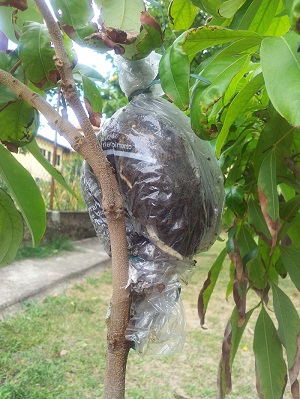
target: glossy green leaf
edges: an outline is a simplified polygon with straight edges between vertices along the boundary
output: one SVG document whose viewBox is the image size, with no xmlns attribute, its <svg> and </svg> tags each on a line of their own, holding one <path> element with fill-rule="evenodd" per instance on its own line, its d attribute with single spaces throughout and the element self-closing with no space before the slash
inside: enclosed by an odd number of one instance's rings
<svg viewBox="0 0 300 399">
<path fill-rule="evenodd" d="M 176 105 L 182 110 L 187 109 L 189 104 L 189 81 L 190 75 L 189 58 L 182 49 L 182 48 L 175 43 L 166 50 L 159 64 L 159 74 L 161 82 L 161 85 L 165 93 L 170 99 Z"/>
<path fill-rule="evenodd" d="M 31 143 L 26 146 L 27 149 L 36 159 L 53 178 L 67 190 L 70 194 L 74 196 L 74 198 L 79 199 L 75 192 L 72 190 L 66 182 L 64 178 L 58 170 L 49 163 L 47 159 L 43 156 L 39 147 L 35 139 Z"/>
<path fill-rule="evenodd" d="M 271 150 L 265 157 L 262 163 L 259 174 L 258 179 L 258 186 L 262 193 L 262 197 L 260 199 L 261 205 L 263 201 L 266 207 L 266 211 L 268 215 L 275 224 L 279 218 L 279 204 L 277 188 L 276 171 L 276 160 L 275 151 Z"/>
<path fill-rule="evenodd" d="M 195 29 L 191 29 L 183 33 L 175 42 L 182 47 L 186 54 L 188 54 L 191 59 L 199 52 L 207 48 L 220 44 L 228 43 L 239 40 L 244 39 L 249 39 L 252 47 L 261 43 L 262 37 L 256 33 L 248 31 L 240 30 L 231 30 L 220 27 L 205 26 Z"/>
<path fill-rule="evenodd" d="M 228 393 L 230 393 L 232 387 L 231 380 L 232 370 L 234 359 L 238 349 L 240 342 L 249 320 L 252 314 L 254 309 L 253 309 L 246 313 L 245 322 L 240 328 L 238 325 L 239 318 L 238 315 L 238 310 L 236 305 L 229 320 L 224 333 L 224 338 L 222 348 L 222 354 L 219 366 L 218 375 L 219 373 L 218 384 L 218 398 L 224 399 Z"/>
<path fill-rule="evenodd" d="M 299 37 L 295 32 L 290 32 L 282 37 L 268 37 L 263 40 L 261 48 L 261 59 L 262 69 L 269 97 L 277 111 L 293 126 L 300 126 L 300 100 L 298 95 L 300 88 L 300 53 L 297 52 Z"/>
<path fill-rule="evenodd" d="M 46 214 L 44 201 L 34 180 L 30 174 L 13 156 L 4 146 L 0 145 L 0 174 L 5 183 L 9 187 L 9 191 L 21 212 L 27 224 L 32 236 L 33 243 L 34 245 L 39 243 L 44 233 L 46 226 Z"/>
<path fill-rule="evenodd" d="M 261 88 L 264 84 L 264 80 L 262 74 L 260 73 L 253 78 L 247 85 L 243 87 L 239 93 L 235 96 L 228 109 L 225 118 L 223 125 L 217 140 L 216 149 L 216 154 L 220 158 L 221 150 L 227 138 L 230 127 L 238 116 L 245 108 L 251 99 Z"/>
<path fill-rule="evenodd" d="M 205 49 L 219 44 L 228 43 L 243 39 L 249 39 L 252 47 L 260 44 L 262 38 L 254 32 L 240 31 L 233 31 L 217 27 L 205 27 L 207 26 L 196 29 L 191 29 L 185 32 L 177 38 L 173 44 L 164 53 L 160 63 L 159 72 L 162 87 L 167 96 L 181 109 L 184 110 L 188 107 L 189 101 L 189 88 L 190 72 L 189 63 L 197 53 Z"/>
<path fill-rule="evenodd" d="M 222 1 L 224 2 L 220 5 L 219 12 L 220 15 L 225 18 L 231 18 L 243 4 L 247 0 L 229 0 L 225 1 Z"/>
<path fill-rule="evenodd" d="M 299 291 L 300 291 L 300 249 L 298 248 L 291 247 L 285 246 L 281 246 L 280 249 L 281 257 L 285 268 L 289 274 L 291 279 Z"/>
<path fill-rule="evenodd" d="M 281 36 L 285 34 L 289 31 L 290 27 L 290 20 L 285 8 L 284 1 L 280 0 L 278 6 L 278 8 L 273 18 L 269 27 L 265 32 L 264 35 L 267 36 Z"/>
<path fill-rule="evenodd" d="M 143 0 L 102 0 L 101 14 L 101 18 L 105 26 L 125 31 L 139 32 L 140 26 L 140 20 L 141 12 L 144 11 L 144 4 Z"/>
<path fill-rule="evenodd" d="M 239 231 L 238 238 L 238 246 L 244 263 L 246 263 L 248 271 L 248 276 L 250 280 L 253 284 L 255 288 L 259 289 L 263 289 L 267 286 L 267 282 L 265 277 L 266 271 L 261 261 L 259 256 L 249 257 L 249 253 L 250 254 L 255 252 L 258 256 L 259 252 L 254 250 L 258 250 L 258 246 L 246 226 L 242 226 Z M 245 262 L 246 259 L 249 262 Z"/>
<path fill-rule="evenodd" d="M 83 75 L 82 79 L 85 105 L 88 112 L 90 121 L 94 127 L 95 126 L 100 127 L 100 120 L 102 109 L 102 97 L 98 88 L 94 82 Z"/>
<path fill-rule="evenodd" d="M 14 203 L 8 194 L 4 190 L 0 188 L 0 266 L 4 266 L 12 262 L 15 257 L 20 244 L 21 244 L 23 236 L 23 220 L 20 214 L 15 207 Z"/>
<path fill-rule="evenodd" d="M 275 327 L 270 317 L 263 306 L 257 320 L 254 333 L 253 348 L 255 357 L 257 381 L 257 387 L 259 398 L 277 399 L 281 399 L 287 382 L 287 374 L 286 365 L 283 356 L 282 346 L 278 339 Z"/>
<path fill-rule="evenodd" d="M 290 381 L 291 385 L 293 385 L 297 379 L 300 367 L 300 318 L 298 313 L 289 297 L 276 285 L 272 285 L 273 299 L 275 314 L 278 321 L 278 335 L 286 350 Z M 298 396 L 299 394 L 299 387 L 298 389 Z"/>
<path fill-rule="evenodd" d="M 275 16 L 278 8 L 279 2 L 279 0 L 260 0 L 260 4 L 258 9 L 254 16 L 254 17 L 249 26 L 248 29 L 256 32 L 263 35 L 267 31 L 271 24 L 273 19 Z"/>
<path fill-rule="evenodd" d="M 169 7 L 169 17 L 173 30 L 185 30 L 189 28 L 192 24 L 194 20 L 197 13 L 198 9 L 190 0 L 172 0 Z"/>
<path fill-rule="evenodd" d="M 208 273 L 208 276 L 204 283 L 202 288 L 199 294 L 198 301 L 198 313 L 200 321 L 202 327 L 205 323 L 205 316 L 210 298 L 212 294 L 214 289 L 221 270 L 222 270 L 223 265 L 227 252 L 225 247 L 220 253 Z"/>
<path fill-rule="evenodd" d="M 48 89 L 55 86 L 60 77 L 56 68 L 53 58 L 55 54 L 54 48 L 51 45 L 51 39 L 46 26 L 33 22 L 28 22 L 24 27 L 22 36 L 20 37 L 19 56 L 26 73 L 26 77 L 36 86 L 41 89 Z"/>
<path fill-rule="evenodd" d="M 39 125 L 39 115 L 36 109 L 23 100 L 20 99 L 16 101 L 11 103 L 0 111 L 0 140 L 11 143 L 18 147 L 26 145 L 33 140 L 37 133 Z"/>
</svg>

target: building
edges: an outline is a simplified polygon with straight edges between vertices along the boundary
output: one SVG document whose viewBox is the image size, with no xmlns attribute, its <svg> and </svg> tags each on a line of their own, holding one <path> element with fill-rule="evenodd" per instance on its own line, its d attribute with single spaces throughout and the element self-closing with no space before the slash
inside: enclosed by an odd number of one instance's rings
<svg viewBox="0 0 300 399">
<path fill-rule="evenodd" d="M 26 148 L 21 148 L 18 154 L 14 154 L 17 160 L 28 170 L 35 180 L 49 181 L 51 180 L 51 176 L 36 159 Z M 55 145 L 54 140 L 50 139 L 38 134 L 36 138 L 37 143 L 40 148 L 41 152 L 46 159 L 52 164 Z M 56 146 L 57 150 L 56 163 L 56 169 L 62 173 L 63 165 L 71 156 L 72 152 L 73 152 L 71 148 L 58 142 Z"/>
</svg>

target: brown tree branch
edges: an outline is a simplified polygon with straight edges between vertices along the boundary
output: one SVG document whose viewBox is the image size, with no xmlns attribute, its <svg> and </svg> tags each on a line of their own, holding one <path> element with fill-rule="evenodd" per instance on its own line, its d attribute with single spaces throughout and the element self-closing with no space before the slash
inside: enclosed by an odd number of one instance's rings
<svg viewBox="0 0 300 399">
<path fill-rule="evenodd" d="M 58 24 L 54 19 L 44 0 L 35 0 L 38 7 L 47 25 L 55 49 L 56 55 L 54 59 L 62 80 L 62 87 L 64 96 L 74 111 L 85 136 L 81 136 L 75 127 L 62 117 L 41 97 L 8 73 L 0 70 L 0 81 L 9 87 L 22 98 L 27 101 L 44 115 L 52 128 L 56 130 L 65 137 L 73 148 L 86 159 L 93 170 L 101 186 L 103 195 L 103 206 L 107 219 L 110 235 L 112 256 L 113 292 L 111 303 L 111 315 L 108 330 L 107 363 L 105 378 L 104 399 L 123 399 L 125 395 L 125 372 L 130 343 L 126 341 L 124 333 L 128 323 L 131 299 L 130 294 L 130 289 L 127 285 L 128 279 L 128 259 L 124 212 L 123 201 L 118 189 L 118 185 L 113 171 L 104 154 L 80 100 L 73 77 L 71 64 L 68 59 Z"/>
</svg>

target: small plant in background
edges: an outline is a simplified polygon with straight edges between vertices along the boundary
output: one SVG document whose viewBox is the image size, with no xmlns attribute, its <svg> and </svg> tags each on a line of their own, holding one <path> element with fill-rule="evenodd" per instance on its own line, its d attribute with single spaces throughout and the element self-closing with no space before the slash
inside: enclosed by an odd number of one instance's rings
<svg viewBox="0 0 300 399">
<path fill-rule="evenodd" d="M 56 254 L 60 251 L 74 251 L 74 246 L 71 240 L 65 236 L 61 235 L 55 235 L 49 239 L 44 241 L 39 245 L 34 247 L 29 243 L 23 243 L 19 248 L 15 259 L 18 260 L 29 258 L 45 258 Z"/>
<path fill-rule="evenodd" d="M 58 183 L 54 181 L 53 202 L 53 210 L 68 211 L 82 211 L 86 210 L 84 202 L 81 195 L 80 186 L 80 172 L 82 161 L 82 157 L 76 153 L 72 153 L 70 159 L 63 161 L 62 167 L 62 171 L 64 178 L 66 182 L 77 197 L 77 198 L 73 195 L 64 187 Z M 44 199 L 47 210 L 50 210 L 51 182 L 45 181 L 40 181 L 39 186 L 42 196 Z"/>
</svg>

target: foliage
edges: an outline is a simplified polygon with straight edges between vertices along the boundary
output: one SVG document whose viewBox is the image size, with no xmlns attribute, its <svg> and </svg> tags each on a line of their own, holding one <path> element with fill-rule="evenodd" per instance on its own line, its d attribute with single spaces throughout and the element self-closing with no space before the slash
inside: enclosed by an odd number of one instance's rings
<svg viewBox="0 0 300 399">
<path fill-rule="evenodd" d="M 74 245 L 70 239 L 66 237 L 61 235 L 56 235 L 58 236 L 54 236 L 47 240 L 43 240 L 40 244 L 35 247 L 33 247 L 27 243 L 22 243 L 18 250 L 15 260 L 19 260 L 29 258 L 46 258 L 52 256 L 56 254 L 60 251 L 71 251 L 75 250 Z"/>
<path fill-rule="evenodd" d="M 93 20 L 94 11 L 89 0 L 79 1 L 52 0 L 52 4 L 62 28 L 70 59 L 76 64 L 70 39 L 101 52 L 113 48 L 129 60 L 141 59 L 157 46 L 163 53 L 159 73 L 164 92 L 177 107 L 189 114 L 193 130 L 204 140 L 210 140 L 216 151 L 224 176 L 226 195 L 223 223 L 228 234 L 224 245 L 231 261 L 230 278 L 226 292 L 227 297 L 232 293 L 236 305 L 225 331 L 219 371 L 219 398 L 223 398 L 231 389 L 231 376 L 234 358 L 242 335 L 249 320 L 258 315 L 252 310 L 258 306 L 259 311 L 254 332 L 254 348 L 258 396 L 267 399 L 281 399 L 289 377 L 293 398 L 299 398 L 298 376 L 300 365 L 300 317 L 291 300 L 282 289 L 282 279 L 290 277 L 296 289 L 300 290 L 299 207 L 300 148 L 299 135 L 300 118 L 299 107 L 300 75 L 299 31 L 300 19 L 299 0 L 170 0 L 167 15 L 164 2 L 151 1 L 146 3 L 159 18 L 166 36 L 165 49 L 161 49 L 162 37 L 159 25 L 144 9 L 143 1 L 122 2 L 124 15 L 120 14 L 120 2 L 100 0 L 94 1 L 95 8 L 101 8 L 102 31 Z M 8 71 L 38 92 L 55 87 L 59 78 L 50 58 L 51 43 L 32 0 L 24 12 L 2 7 L 5 11 L 1 17 L 1 30 L 18 44 L 18 51 L 2 55 L 0 59 L 0 67 Z M 0 144 L 0 165 L 1 175 L 19 209 L 29 225 L 36 243 L 41 238 L 44 226 L 44 212 L 40 196 L 27 173 L 14 163 L 7 149 Z M 33 108 L 24 113 L 15 94 L 1 84 L 0 89 L 0 123 L 4 127 L 18 109 L 18 120 L 14 127 L 15 138 L 5 129 L 1 130 L 0 139 L 9 149 L 26 144 L 33 138 L 37 121 Z M 99 121 L 104 91 L 99 90 L 97 81 L 101 80 L 92 69 L 80 65 L 74 68 L 74 74 L 82 84 L 85 102 L 91 121 Z M 223 264 L 225 249 L 213 265 L 199 297 L 199 312 L 203 324 L 210 298 Z M 36 69 L 32 67 L 31 46 L 39 47 Z M 254 291 L 257 295 L 257 303 L 248 311 L 247 298 Z M 11 201 L 7 200 L 3 215 L 8 214 L 17 217 Z M 10 251 L 10 243 L 5 243 L 4 252 Z M 276 325 L 269 308 L 274 308 Z M 43 69 L 41 60 L 49 60 Z M 31 33 L 39 31 L 39 38 Z M 10 23 L 14 14 L 14 26 Z"/>
<path fill-rule="evenodd" d="M 63 160 L 62 167 L 62 173 L 64 177 L 65 185 L 70 189 L 66 189 L 65 186 L 54 181 L 53 210 L 68 211 L 80 211 L 86 209 L 81 193 L 80 182 L 80 174 L 82 159 L 79 154 L 73 153 L 67 161 Z M 50 210 L 51 182 L 45 181 L 39 181 L 39 187 L 46 206 L 46 210 Z"/>
</svg>

